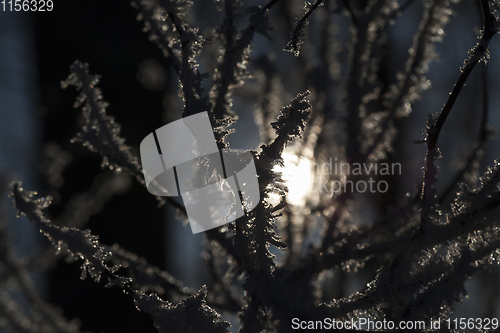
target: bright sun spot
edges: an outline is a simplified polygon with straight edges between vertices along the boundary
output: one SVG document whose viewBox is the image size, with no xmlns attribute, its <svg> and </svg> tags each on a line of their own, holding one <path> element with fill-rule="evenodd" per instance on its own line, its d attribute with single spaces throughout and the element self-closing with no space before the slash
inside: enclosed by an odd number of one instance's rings
<svg viewBox="0 0 500 333">
<path fill-rule="evenodd" d="M 282 156 L 285 167 L 277 166 L 273 169 L 276 171 L 282 172 L 282 179 L 285 181 L 288 188 L 287 201 L 291 204 L 299 206 L 305 204 L 305 200 L 310 192 L 312 187 L 312 171 L 311 173 L 312 164 L 309 159 L 303 157 L 299 159 L 299 158 L 296 154 L 284 152 Z"/>
</svg>

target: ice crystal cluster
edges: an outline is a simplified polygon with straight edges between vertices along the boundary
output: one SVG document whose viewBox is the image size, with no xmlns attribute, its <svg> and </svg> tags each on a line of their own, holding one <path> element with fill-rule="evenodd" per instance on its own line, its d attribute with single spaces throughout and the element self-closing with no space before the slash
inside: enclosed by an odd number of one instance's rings
<svg viewBox="0 0 500 333">
<path fill-rule="evenodd" d="M 173 272 L 166 272 L 117 244 L 105 245 L 85 227 L 90 215 L 98 213 L 107 199 L 129 189 L 131 177 L 144 187 L 141 165 L 121 133 L 98 86 L 100 77 L 91 73 L 91 66 L 76 60 L 61 87 L 74 87 L 78 92 L 74 106 L 82 116 L 81 126 L 72 141 L 101 156 L 103 172 L 87 193 L 68 203 L 70 210 L 51 220 L 46 213 L 52 198 L 22 189 L 21 182 L 12 182 L 10 195 L 19 215 L 25 215 L 60 253 L 81 264 L 82 277 L 105 282 L 107 287 L 121 289 L 138 310 L 150 315 L 158 332 L 292 332 L 292 320 L 318 323 L 329 317 L 342 322 L 364 318 L 399 322 L 420 321 L 426 324 L 424 331 L 449 332 L 448 327 L 434 328 L 430 322 L 445 322 L 467 294 L 465 282 L 476 274 L 496 267 L 500 258 L 500 234 L 497 215 L 500 204 L 500 163 L 498 159 L 475 184 L 469 175 L 477 173 L 485 143 L 491 136 L 487 102 L 478 98 L 477 105 L 483 105 L 478 138 L 450 185 L 438 184 L 438 159 L 447 154 L 440 149 L 440 133 L 447 119 L 454 117 L 453 107 L 472 70 L 488 56 L 488 47 L 498 29 L 498 2 L 483 0 L 478 2 L 482 27 L 477 44 L 473 44 L 463 67 L 456 72 L 458 79 L 441 111 L 432 109 L 421 143 L 425 149 L 420 180 L 396 208 L 384 209 L 376 221 L 360 221 L 373 216 L 360 214 L 367 200 L 373 205 L 385 202 L 341 185 L 371 180 L 372 175 L 324 173 L 317 181 L 338 182 L 340 192 L 306 192 L 302 205 L 291 203 L 286 194 L 294 180 L 286 180 L 287 154 L 310 162 L 313 171 L 326 166 L 333 155 L 338 163 L 375 163 L 390 160 L 396 154 L 400 120 L 412 114 L 412 107 L 432 85 L 426 76 L 431 62 L 437 59 L 436 43 L 441 42 L 457 1 L 446 0 L 316 1 L 298 6 L 275 0 L 251 7 L 238 0 L 217 0 L 220 20 L 209 37 L 193 24 L 193 4 L 188 1 L 162 0 L 132 0 L 132 5 L 150 40 L 159 46 L 176 75 L 184 117 L 208 110 L 219 149 L 226 148 L 239 112 L 234 106 L 235 98 L 252 100 L 256 122 L 261 128 L 261 145 L 250 151 L 255 158 L 261 199 L 256 208 L 230 224 L 205 232 L 205 256 L 212 279 L 194 290 L 184 287 Z M 0 325 L 11 332 L 80 332 L 78 322 L 65 319 L 58 308 L 45 302 L 32 283 L 26 266 L 16 262 L 2 223 L 0 230 L 0 260 L 5 271 L 1 283 L 15 283 L 33 307 L 30 318 L 16 298 L 4 291 L 0 295 Z M 409 44 L 404 67 L 387 72 L 387 30 L 398 25 L 410 8 L 421 6 L 420 21 Z M 278 47 L 295 55 L 284 60 L 295 67 L 287 70 L 274 59 L 289 53 L 253 57 L 257 35 L 275 45 L 283 41 L 282 30 L 272 30 L 278 20 L 286 20 L 288 42 Z M 56 181 L 68 158 L 53 149 L 43 168 Z M 369 280 L 358 292 L 348 294 L 346 280 L 361 270 Z M 175 207 L 179 216 L 187 219 L 184 207 L 175 200 L 158 198 L 161 202 Z M 299 81 L 301 90 L 291 93 L 289 80 Z M 309 326 L 297 331 L 323 331 Z"/>
</svg>

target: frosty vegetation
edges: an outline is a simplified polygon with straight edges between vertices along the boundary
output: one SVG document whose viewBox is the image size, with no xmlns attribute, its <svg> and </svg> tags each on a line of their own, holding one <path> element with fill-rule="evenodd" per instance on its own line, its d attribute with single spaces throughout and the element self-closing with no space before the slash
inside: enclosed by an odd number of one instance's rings
<svg viewBox="0 0 500 333">
<path fill-rule="evenodd" d="M 470 73 L 488 58 L 488 45 L 498 30 L 497 1 L 479 0 L 482 30 L 462 68 L 457 70 L 457 80 L 443 109 L 430 115 L 422 142 L 426 148 L 421 184 L 409 192 L 401 207 L 380 210 L 386 215 L 374 221 L 357 221 L 352 209 L 364 196 L 354 190 L 310 195 L 300 207 L 286 199 L 287 185 L 276 167 L 282 165 L 285 148 L 319 167 L 333 158 L 348 165 L 389 165 L 396 146 L 397 121 L 411 114 L 411 106 L 431 85 L 425 74 L 436 56 L 435 44 L 441 41 L 454 6 L 451 0 L 424 0 L 421 21 L 408 50 L 405 68 L 390 80 L 380 75 L 386 40 L 386 29 L 400 20 L 415 1 L 317 1 L 305 4 L 303 13 L 293 21 L 293 13 L 274 0 L 260 6 L 247 6 L 238 0 L 219 0 L 220 23 L 210 41 L 189 19 L 191 2 L 162 0 L 136 0 L 132 2 L 150 40 L 158 45 L 177 74 L 184 117 L 208 110 L 219 148 L 228 147 L 229 126 L 237 120 L 238 110 L 233 107 L 234 93 L 250 96 L 257 107 L 256 118 L 261 128 L 262 145 L 253 151 L 262 199 L 256 208 L 234 222 L 206 232 L 206 260 L 213 279 L 195 290 L 184 288 L 173 272 L 165 272 L 116 244 L 103 244 L 85 226 L 90 215 L 98 213 L 106 199 L 124 190 L 124 184 L 132 178 L 144 186 L 141 164 L 120 133 L 120 126 L 109 113 L 91 66 L 76 60 L 61 87 L 79 91 L 75 105 L 85 120 L 72 141 L 102 156 L 102 168 L 113 170 L 97 179 L 87 195 L 69 203 L 71 209 L 53 221 L 43 212 L 51 203 L 51 198 L 23 189 L 20 182 L 12 182 L 10 195 L 19 215 L 26 215 L 56 249 L 81 265 L 82 279 L 105 280 L 108 287 L 122 289 L 139 310 L 150 315 L 158 332 L 228 332 L 227 314 L 237 314 L 240 332 L 291 332 L 293 318 L 310 321 L 368 318 L 375 320 L 444 322 L 466 295 L 465 281 L 496 264 L 500 258 L 500 229 L 497 222 L 500 202 L 500 161 L 496 161 L 475 184 L 469 176 L 477 171 L 484 144 L 490 137 L 487 100 L 478 97 L 477 105 L 482 105 L 481 126 L 476 142 L 451 184 L 437 184 L 440 134 Z M 45 302 L 36 292 L 25 265 L 16 261 L 5 232 L 5 220 L 0 220 L 0 256 L 2 267 L 1 285 L 14 284 L 29 301 L 29 316 L 13 295 L 3 292 L 0 298 L 0 325 L 11 332 L 80 332 L 78 322 L 66 320 L 57 308 Z M 278 10 L 290 24 L 290 37 L 281 47 L 299 58 L 301 67 L 293 69 L 297 79 L 304 80 L 304 89 L 285 102 L 286 76 L 270 58 L 251 58 L 256 34 L 280 41 L 272 30 L 271 13 Z M 372 279 L 362 291 L 350 295 L 341 287 L 349 275 L 363 268 Z M 220 51 L 208 73 L 201 73 L 200 62 L 214 43 Z M 350 172 L 342 178 L 330 171 L 323 181 L 363 181 L 368 174 Z M 184 207 L 172 199 L 158 198 L 161 204 L 173 205 L 180 216 L 187 217 Z M 349 44 L 342 53 L 334 48 L 344 42 Z M 43 251 L 40 260 L 55 260 Z M 451 205 L 440 205 L 448 197 L 454 198 Z M 448 328 L 430 329 L 425 330 L 449 332 Z M 244 90 L 250 84 L 258 93 Z M 313 56 L 315 68 L 306 60 Z M 53 177 L 60 173 L 54 165 Z M 247 21 L 247 27 L 236 28 Z"/>
</svg>

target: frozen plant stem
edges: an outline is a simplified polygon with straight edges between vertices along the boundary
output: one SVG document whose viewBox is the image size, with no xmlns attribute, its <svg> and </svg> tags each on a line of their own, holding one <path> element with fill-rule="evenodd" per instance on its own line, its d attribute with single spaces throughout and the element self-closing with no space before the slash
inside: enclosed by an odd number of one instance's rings
<svg viewBox="0 0 500 333">
<path fill-rule="evenodd" d="M 498 24 L 494 15 L 491 13 L 488 0 L 481 0 L 482 9 L 484 20 L 484 24 L 480 41 L 476 45 L 470 52 L 469 58 L 465 60 L 465 64 L 462 68 L 462 72 L 449 97 L 444 107 L 437 117 L 437 120 L 430 118 L 427 130 L 427 136 L 425 140 L 427 148 L 424 171 L 424 176 L 422 186 L 422 196 L 421 229 L 426 229 L 426 219 L 429 213 L 428 209 L 429 205 L 428 200 L 435 200 L 435 178 L 437 170 L 434 163 L 439 154 L 437 151 L 437 144 L 439 136 L 444 124 L 452 109 L 467 79 L 477 63 L 487 55 L 489 43 L 497 31 Z"/>
</svg>

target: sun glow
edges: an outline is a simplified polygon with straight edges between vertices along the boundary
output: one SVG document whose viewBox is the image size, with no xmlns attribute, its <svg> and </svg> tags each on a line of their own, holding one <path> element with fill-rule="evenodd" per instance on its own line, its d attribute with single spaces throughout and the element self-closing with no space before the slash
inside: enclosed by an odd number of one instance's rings
<svg viewBox="0 0 500 333">
<path fill-rule="evenodd" d="M 289 189 L 286 198 L 289 203 L 295 205 L 300 206 L 304 205 L 307 198 L 311 191 L 313 179 L 312 168 L 312 164 L 310 160 L 304 157 L 299 158 L 295 153 L 284 152 L 282 155 L 284 166 L 277 166 L 273 169 L 276 171 L 282 172 L 282 178 Z"/>
</svg>

